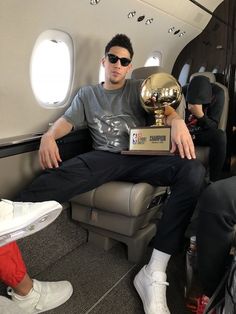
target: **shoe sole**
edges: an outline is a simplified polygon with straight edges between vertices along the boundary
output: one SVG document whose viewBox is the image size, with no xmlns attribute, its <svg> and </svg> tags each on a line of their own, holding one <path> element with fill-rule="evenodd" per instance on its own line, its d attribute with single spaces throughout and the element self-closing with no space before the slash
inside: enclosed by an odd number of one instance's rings
<svg viewBox="0 0 236 314">
<path fill-rule="evenodd" d="M 50 209 L 46 212 L 42 213 L 40 217 L 29 219 L 25 224 L 21 224 L 20 228 L 9 230 L 8 230 L 6 234 L 5 231 L 3 235 L 0 235 L 0 247 L 9 243 L 15 241 L 33 234 L 41 230 L 50 224 L 58 217 L 62 210 L 61 206 L 60 208 L 55 208 L 54 210 Z"/>
</svg>

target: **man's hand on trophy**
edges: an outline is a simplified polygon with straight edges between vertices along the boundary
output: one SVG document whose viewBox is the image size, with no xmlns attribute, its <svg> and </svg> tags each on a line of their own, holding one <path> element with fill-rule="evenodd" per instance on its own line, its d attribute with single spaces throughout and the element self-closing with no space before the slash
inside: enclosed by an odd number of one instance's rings
<svg viewBox="0 0 236 314">
<path fill-rule="evenodd" d="M 185 123 L 183 119 L 176 117 L 171 122 L 171 143 L 172 145 L 171 150 L 172 154 L 178 150 L 179 154 L 180 154 L 181 158 L 195 159 L 196 158 L 195 149 L 191 136 Z"/>
</svg>

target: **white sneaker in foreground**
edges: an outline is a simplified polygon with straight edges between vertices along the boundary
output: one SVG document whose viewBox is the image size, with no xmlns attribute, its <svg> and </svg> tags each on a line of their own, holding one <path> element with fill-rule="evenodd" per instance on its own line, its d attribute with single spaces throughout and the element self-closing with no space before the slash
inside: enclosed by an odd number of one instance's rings
<svg viewBox="0 0 236 314">
<path fill-rule="evenodd" d="M 145 314 L 170 314 L 167 304 L 166 299 L 166 287 L 169 285 L 166 281 L 166 273 L 160 272 L 154 272 L 150 275 L 146 269 L 146 264 L 136 276 L 134 280 L 134 285 L 143 303 Z"/>
<path fill-rule="evenodd" d="M 19 307 L 23 310 L 25 314 L 32 314 L 41 313 L 55 308 L 61 305 L 67 301 L 71 296 L 73 292 L 73 288 L 69 281 L 47 282 L 43 282 L 33 279 L 33 287 L 27 296 L 20 296 L 15 293 L 11 288 L 8 288 L 8 294 L 11 295 L 12 301 Z"/>
<path fill-rule="evenodd" d="M 62 211 L 62 206 L 58 202 L 54 201 L 49 201 L 32 203 L 30 202 L 12 202 L 12 201 L 4 199 L 0 201 L 0 247 L 6 244 L 21 238 L 25 237 L 34 233 L 44 228 L 55 220 Z"/>
<path fill-rule="evenodd" d="M 0 313 L 3 314 L 25 314 L 25 312 L 16 304 L 11 300 L 3 296 L 0 296 Z"/>
</svg>

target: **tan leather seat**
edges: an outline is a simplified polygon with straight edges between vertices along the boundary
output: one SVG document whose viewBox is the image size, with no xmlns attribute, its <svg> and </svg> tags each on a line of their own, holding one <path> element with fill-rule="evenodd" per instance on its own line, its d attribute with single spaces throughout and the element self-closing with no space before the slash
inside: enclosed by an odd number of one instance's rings
<svg viewBox="0 0 236 314">
<path fill-rule="evenodd" d="M 151 220 L 157 213 L 163 201 L 166 191 L 166 187 L 155 187 L 146 183 L 140 183 L 136 184 L 127 182 L 112 181 L 102 185 L 95 189 L 77 196 L 71 200 L 72 208 L 72 218 L 80 222 L 82 226 L 86 228 L 89 232 L 89 240 L 98 244 L 106 250 L 113 246 L 115 240 L 125 243 L 128 247 L 128 260 L 135 262 L 139 261 L 142 257 L 148 244 L 156 232 L 156 225 Z"/>
</svg>

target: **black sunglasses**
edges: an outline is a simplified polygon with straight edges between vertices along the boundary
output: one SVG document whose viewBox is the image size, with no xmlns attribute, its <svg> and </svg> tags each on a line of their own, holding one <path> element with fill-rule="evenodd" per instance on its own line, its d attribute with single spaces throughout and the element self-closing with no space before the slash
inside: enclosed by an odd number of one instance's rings
<svg viewBox="0 0 236 314">
<path fill-rule="evenodd" d="M 108 53 L 107 55 L 108 57 L 109 62 L 113 64 L 117 63 L 118 60 L 120 60 L 121 65 L 125 67 L 129 65 L 131 61 L 130 59 L 126 58 L 122 57 L 124 58 L 119 58 L 119 57 L 113 54 Z"/>
</svg>

